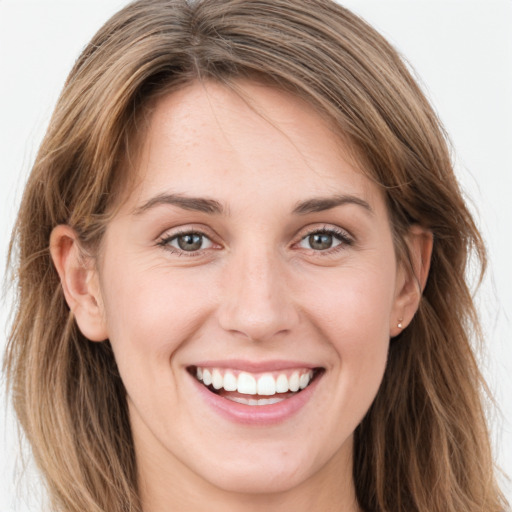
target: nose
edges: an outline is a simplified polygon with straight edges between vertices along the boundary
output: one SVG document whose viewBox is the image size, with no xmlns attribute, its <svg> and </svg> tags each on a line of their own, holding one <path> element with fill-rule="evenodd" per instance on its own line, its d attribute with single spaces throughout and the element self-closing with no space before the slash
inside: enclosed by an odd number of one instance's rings
<svg viewBox="0 0 512 512">
<path fill-rule="evenodd" d="M 291 294 L 286 270 L 280 261 L 278 256 L 269 251 L 256 251 L 252 250 L 242 254 L 232 256 L 222 278 L 222 296 L 218 311 L 219 323 L 224 330 L 236 334 L 253 341 L 264 341 L 289 332 L 298 323 L 299 315 Z"/>
</svg>

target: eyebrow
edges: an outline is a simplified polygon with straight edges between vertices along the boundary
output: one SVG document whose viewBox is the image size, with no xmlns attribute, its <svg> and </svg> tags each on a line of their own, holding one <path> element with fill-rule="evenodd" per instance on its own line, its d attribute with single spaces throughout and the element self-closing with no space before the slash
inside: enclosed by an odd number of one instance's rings
<svg viewBox="0 0 512 512">
<path fill-rule="evenodd" d="M 150 199 L 140 206 L 134 209 L 133 214 L 135 215 L 139 215 L 155 207 L 162 205 L 174 205 L 186 210 L 196 211 L 211 214 L 222 214 L 224 210 L 223 206 L 218 201 L 211 199 L 185 196 L 180 194 L 160 194 Z"/>
<path fill-rule="evenodd" d="M 292 212 L 301 215 L 325 211 L 336 207 L 348 204 L 354 204 L 363 208 L 372 214 L 375 213 L 368 202 L 356 196 L 350 195 L 333 195 L 335 196 L 314 198 L 298 203 Z"/>
<path fill-rule="evenodd" d="M 155 207 L 163 205 L 170 205 L 177 206 L 185 210 L 196 211 L 209 214 L 223 214 L 225 210 L 221 203 L 215 200 L 206 198 L 185 196 L 181 194 L 170 194 L 164 193 L 156 196 L 148 200 L 140 206 L 134 209 L 133 214 L 139 215 Z M 293 211 L 294 214 L 302 215 L 324 211 L 347 204 L 354 204 L 363 208 L 373 215 L 373 210 L 368 202 L 356 196 L 350 195 L 333 195 L 335 196 L 325 197 L 313 198 L 297 203 Z"/>
</svg>

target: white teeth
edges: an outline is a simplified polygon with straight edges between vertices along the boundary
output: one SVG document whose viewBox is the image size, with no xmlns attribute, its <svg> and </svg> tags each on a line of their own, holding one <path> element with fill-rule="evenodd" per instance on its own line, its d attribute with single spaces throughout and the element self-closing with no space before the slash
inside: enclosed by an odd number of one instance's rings
<svg viewBox="0 0 512 512">
<path fill-rule="evenodd" d="M 274 395 L 276 392 L 276 382 L 271 374 L 265 374 L 258 379 L 257 384 L 257 395 Z"/>
<path fill-rule="evenodd" d="M 203 383 L 207 386 L 211 384 L 212 382 L 212 376 L 209 370 L 208 369 L 204 369 L 203 372 Z"/>
<path fill-rule="evenodd" d="M 222 375 L 218 369 L 214 369 L 212 373 L 212 384 L 214 388 L 218 390 L 222 388 L 224 383 L 224 380 Z"/>
<path fill-rule="evenodd" d="M 245 372 L 241 372 L 238 377 L 237 387 L 237 391 L 242 394 L 248 394 L 252 395 L 257 394 L 257 388 L 256 379 L 250 374 Z"/>
<path fill-rule="evenodd" d="M 231 397 L 227 396 L 228 399 L 235 402 L 243 404 L 248 405 L 254 406 L 269 405 L 281 402 L 286 398 L 280 398 L 256 399 L 252 399 L 241 397 Z"/>
<path fill-rule="evenodd" d="M 246 395 L 273 396 L 277 393 L 282 394 L 290 392 L 294 393 L 307 387 L 310 383 L 314 374 L 313 370 L 295 370 L 291 374 L 281 373 L 276 375 L 269 372 L 258 376 L 247 372 L 240 372 L 236 376 L 236 370 L 225 370 L 217 368 L 206 368 L 196 367 L 196 378 L 206 386 L 211 386 L 216 390 L 223 389 L 228 392 L 238 391 L 238 393 Z"/>
<path fill-rule="evenodd" d="M 299 390 L 299 374 L 298 372 L 294 372 L 291 376 L 289 380 L 289 390 L 293 392 L 295 392 Z"/>
<path fill-rule="evenodd" d="M 282 398 L 279 398 L 275 397 L 277 398 L 259 399 L 258 401 L 258 405 L 269 405 L 281 402 L 282 401 L 286 399 Z"/>
<path fill-rule="evenodd" d="M 232 373 L 228 372 L 226 372 L 224 376 L 224 386 L 223 386 L 226 391 L 236 391 L 237 389 L 237 379 Z"/>
<path fill-rule="evenodd" d="M 310 377 L 309 374 L 301 374 L 299 380 L 299 385 L 300 389 L 304 389 L 308 385 L 310 381 Z"/>
<path fill-rule="evenodd" d="M 289 388 L 288 383 L 288 379 L 285 374 L 280 374 L 277 379 L 276 382 L 276 392 L 279 393 L 284 393 L 288 392 Z"/>
</svg>

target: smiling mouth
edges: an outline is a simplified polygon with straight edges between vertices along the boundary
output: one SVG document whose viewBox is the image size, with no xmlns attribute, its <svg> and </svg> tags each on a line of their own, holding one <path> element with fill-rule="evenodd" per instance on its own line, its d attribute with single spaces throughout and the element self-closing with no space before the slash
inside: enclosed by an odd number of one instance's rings
<svg viewBox="0 0 512 512">
<path fill-rule="evenodd" d="M 239 403 L 252 406 L 259 406 L 276 404 L 296 395 L 306 388 L 323 372 L 323 368 L 307 368 L 273 372 L 255 373 L 231 369 L 219 368 L 208 368 L 196 366 L 192 366 L 187 369 L 193 376 L 211 392 L 228 400 Z"/>
</svg>

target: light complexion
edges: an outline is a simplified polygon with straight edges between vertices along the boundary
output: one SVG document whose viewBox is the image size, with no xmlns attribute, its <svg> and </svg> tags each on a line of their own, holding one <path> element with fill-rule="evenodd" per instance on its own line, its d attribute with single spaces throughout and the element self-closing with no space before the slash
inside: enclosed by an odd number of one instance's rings
<svg viewBox="0 0 512 512">
<path fill-rule="evenodd" d="M 384 372 L 389 340 L 408 325 L 416 309 L 427 273 L 432 240 L 429 234 L 418 228 L 411 230 L 409 242 L 416 278 L 396 262 L 387 209 L 381 192 L 349 159 L 340 142 L 319 115 L 301 100 L 274 89 L 249 83 L 239 83 L 252 105 L 220 85 L 195 83 L 158 101 L 154 109 L 137 166 L 138 184 L 108 226 L 99 258 L 84 267 L 73 230 L 61 225 L 52 232 L 51 251 L 69 304 L 83 333 L 93 341 L 110 340 L 127 393 L 145 512 L 159 512 L 175 507 L 180 510 L 241 511 L 357 510 L 352 479 L 352 435 L 375 397 Z"/>
</svg>

